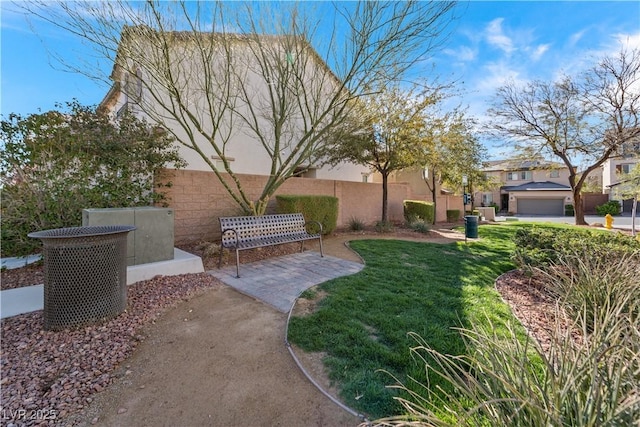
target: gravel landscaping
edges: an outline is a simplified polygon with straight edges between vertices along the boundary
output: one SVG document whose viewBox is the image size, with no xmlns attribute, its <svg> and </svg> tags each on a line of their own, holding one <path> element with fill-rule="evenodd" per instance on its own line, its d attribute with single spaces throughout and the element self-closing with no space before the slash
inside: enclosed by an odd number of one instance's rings
<svg viewBox="0 0 640 427">
<path fill-rule="evenodd" d="M 167 277 L 163 276 L 134 284 L 128 288 L 128 309 L 116 318 L 94 325 L 58 332 L 43 330 L 43 312 L 39 311 L 2 320 L 1 326 L 2 376 L 1 385 L 2 419 L 4 425 L 64 425 L 65 417 L 82 409 L 90 402 L 93 394 L 101 391 L 113 381 L 115 369 L 130 356 L 138 344 L 145 339 L 143 326 L 157 318 L 165 311 L 178 303 L 202 292 L 222 285 L 217 279 L 205 273 Z"/>
</svg>

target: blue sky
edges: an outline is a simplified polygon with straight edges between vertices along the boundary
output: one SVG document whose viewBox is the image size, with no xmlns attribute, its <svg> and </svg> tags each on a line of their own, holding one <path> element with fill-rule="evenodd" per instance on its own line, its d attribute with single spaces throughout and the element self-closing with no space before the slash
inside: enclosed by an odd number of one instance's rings
<svg viewBox="0 0 640 427">
<path fill-rule="evenodd" d="M 596 2 L 574 1 L 565 2 L 545 1 L 530 2 L 504 1 L 494 2 L 472 1 L 460 5 L 462 14 L 447 45 L 434 59 L 437 75 L 460 80 L 464 95 L 455 101 L 469 106 L 469 112 L 480 119 L 484 117 L 492 95 L 508 79 L 523 81 L 534 79 L 552 80 L 562 72 L 571 73 L 581 70 L 593 63 L 593 58 L 609 53 L 616 54 L 622 44 L 640 48 L 640 1 L 618 1 Z M 25 115 L 54 108 L 55 102 L 66 102 L 76 97 L 81 103 L 90 105 L 99 103 L 108 90 L 106 85 L 97 83 L 84 76 L 67 72 L 49 56 L 47 49 L 51 49 L 68 61 L 74 61 L 79 55 L 89 57 L 89 50 L 71 35 L 35 21 L 36 28 L 32 28 L 24 17 L 14 12 L 15 6 L 5 1 L 0 0 L 1 16 L 1 62 L 0 115 L 5 116 L 13 112 Z M 108 74 L 112 64 L 95 61 Z M 493 157 L 501 154 L 494 150 Z"/>
</svg>

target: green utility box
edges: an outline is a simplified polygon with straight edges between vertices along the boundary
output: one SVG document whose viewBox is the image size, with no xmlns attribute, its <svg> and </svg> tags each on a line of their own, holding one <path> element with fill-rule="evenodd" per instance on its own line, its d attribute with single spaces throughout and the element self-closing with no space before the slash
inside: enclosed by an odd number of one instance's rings
<svg viewBox="0 0 640 427">
<path fill-rule="evenodd" d="M 127 236 L 127 266 L 136 265 L 168 260 L 172 260 L 174 256 L 174 211 L 170 208 L 146 207 L 137 207 L 133 208 L 83 209 L 83 226 L 133 225 L 136 229 Z"/>
</svg>

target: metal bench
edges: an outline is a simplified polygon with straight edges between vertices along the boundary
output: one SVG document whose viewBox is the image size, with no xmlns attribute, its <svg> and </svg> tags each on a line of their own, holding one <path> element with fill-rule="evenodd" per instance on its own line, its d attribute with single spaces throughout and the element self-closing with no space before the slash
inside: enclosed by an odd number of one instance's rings
<svg viewBox="0 0 640 427">
<path fill-rule="evenodd" d="M 320 243 L 320 253 L 323 258 L 322 235 L 322 224 L 317 221 L 306 222 L 301 212 L 293 214 L 283 214 L 256 216 L 220 217 L 219 220 L 222 233 L 219 264 L 221 268 L 223 257 L 223 249 L 235 250 L 236 256 L 237 277 L 239 277 L 239 251 L 249 249 L 301 241 L 301 253 L 304 248 L 304 241 L 318 239 Z M 317 234 L 307 232 L 307 224 L 317 224 L 319 230 Z"/>
</svg>

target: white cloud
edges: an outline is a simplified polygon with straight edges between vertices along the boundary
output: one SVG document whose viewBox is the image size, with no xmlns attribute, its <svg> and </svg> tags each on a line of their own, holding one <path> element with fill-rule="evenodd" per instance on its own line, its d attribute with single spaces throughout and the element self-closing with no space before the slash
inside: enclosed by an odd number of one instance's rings
<svg viewBox="0 0 640 427">
<path fill-rule="evenodd" d="M 527 78 L 523 75 L 521 71 L 515 68 L 512 64 L 502 61 L 498 62 L 488 63 L 481 72 L 483 76 L 477 87 L 481 93 L 491 94 L 495 94 L 497 89 L 509 82 L 513 82 L 518 85 L 526 82 Z"/>
<path fill-rule="evenodd" d="M 586 30 L 581 30 L 581 31 L 571 34 L 569 38 L 569 45 L 572 47 L 576 45 L 584 36 L 586 32 Z"/>
<path fill-rule="evenodd" d="M 502 28 L 503 18 L 497 18 L 490 22 L 485 29 L 486 37 L 489 44 L 494 46 L 502 50 L 507 54 L 511 53 L 514 49 L 512 39 L 505 35 Z"/>
<path fill-rule="evenodd" d="M 445 49 L 444 52 L 445 54 L 454 58 L 459 61 L 463 62 L 467 62 L 475 60 L 478 54 L 478 50 L 474 48 L 466 46 L 461 46 L 455 49 Z"/>
<path fill-rule="evenodd" d="M 625 47 L 630 50 L 635 49 L 640 49 L 640 32 L 634 34 L 617 34 L 615 37 L 619 45 Z"/>
<path fill-rule="evenodd" d="M 531 60 L 534 61 L 538 61 L 548 50 L 550 46 L 550 44 L 541 44 L 536 47 L 531 55 Z"/>
</svg>

